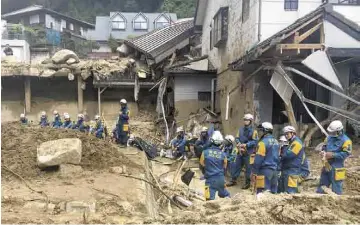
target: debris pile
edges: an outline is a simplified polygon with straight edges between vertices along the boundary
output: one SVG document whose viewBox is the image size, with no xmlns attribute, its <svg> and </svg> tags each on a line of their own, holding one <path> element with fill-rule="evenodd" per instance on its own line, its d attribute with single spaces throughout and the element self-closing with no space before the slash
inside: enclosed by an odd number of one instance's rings
<svg viewBox="0 0 360 225">
<path fill-rule="evenodd" d="M 25 177 L 33 177 L 38 176 L 41 172 L 37 165 L 37 147 L 42 143 L 48 141 L 65 138 L 79 138 L 82 143 L 82 153 L 80 165 L 86 170 L 103 169 L 107 169 L 113 166 L 123 165 L 127 165 L 131 167 L 139 167 L 138 165 L 129 160 L 123 153 L 119 152 L 117 147 L 107 141 L 73 130 L 63 129 L 41 128 L 30 126 L 28 127 L 22 126 L 17 122 L 11 122 L 9 123 L 3 123 L 1 136 L 2 140 L 1 149 L 1 162 L 15 172 Z"/>
</svg>

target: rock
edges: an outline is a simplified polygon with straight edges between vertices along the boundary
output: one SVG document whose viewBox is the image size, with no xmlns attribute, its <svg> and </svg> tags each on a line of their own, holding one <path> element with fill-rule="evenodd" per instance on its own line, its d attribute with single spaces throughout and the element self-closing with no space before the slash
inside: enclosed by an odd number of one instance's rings
<svg viewBox="0 0 360 225">
<path fill-rule="evenodd" d="M 121 167 L 112 167 L 108 170 L 112 173 L 118 174 L 122 174 L 123 172 L 123 168 Z"/>
<path fill-rule="evenodd" d="M 68 76 L 68 80 L 72 81 L 73 79 L 74 81 L 74 75 L 71 73 L 69 73 Z"/>
<path fill-rule="evenodd" d="M 118 60 L 119 58 L 119 56 L 111 56 L 111 60 Z"/>
<path fill-rule="evenodd" d="M 67 68 L 61 68 L 61 69 L 57 71 L 54 75 L 56 77 L 64 77 L 68 76 L 69 73 L 71 73 L 71 70 Z"/>
<path fill-rule="evenodd" d="M 66 49 L 62 49 L 54 54 L 52 58 L 51 58 L 54 64 L 60 64 L 65 63 L 71 58 L 75 59 L 75 62 L 79 62 L 79 58 L 78 57 L 73 51 Z"/>
<path fill-rule="evenodd" d="M 52 63 L 52 60 L 48 58 L 48 59 L 43 60 L 41 63 L 44 64 L 48 64 Z"/>
<path fill-rule="evenodd" d="M 69 65 L 76 63 L 77 63 L 77 60 L 73 58 L 70 58 L 65 62 Z"/>
<path fill-rule="evenodd" d="M 76 138 L 69 138 L 65 139 L 61 139 L 45 142 L 40 145 L 37 150 L 37 163 L 40 168 L 44 168 L 46 167 L 64 164 L 79 164 L 81 160 L 82 148 L 82 143 L 80 139 Z"/>
<path fill-rule="evenodd" d="M 80 201 L 74 201 L 70 202 L 67 202 L 66 205 L 66 212 L 70 213 L 75 212 L 82 212 L 86 211 L 88 212 L 95 213 L 96 209 L 96 205 L 95 202 L 89 203 L 84 202 Z"/>
<path fill-rule="evenodd" d="M 132 204 L 127 201 L 118 201 L 117 204 L 119 206 L 126 212 L 132 213 L 133 212 L 136 210 Z"/>
<path fill-rule="evenodd" d="M 60 164 L 59 172 L 61 177 L 67 177 L 72 176 L 77 174 L 81 174 L 83 171 L 82 167 L 81 166 L 66 164 L 62 164 L 61 166 Z"/>
<path fill-rule="evenodd" d="M 52 76 L 57 72 L 55 70 L 47 69 L 43 71 L 40 75 L 42 77 L 48 77 Z"/>
<path fill-rule="evenodd" d="M 46 205 L 46 203 L 44 202 L 33 201 L 25 203 L 24 207 L 25 209 L 29 209 L 37 211 L 43 211 L 45 209 Z M 55 204 L 49 203 L 47 206 L 47 210 L 50 211 L 54 211 L 55 207 Z"/>
</svg>

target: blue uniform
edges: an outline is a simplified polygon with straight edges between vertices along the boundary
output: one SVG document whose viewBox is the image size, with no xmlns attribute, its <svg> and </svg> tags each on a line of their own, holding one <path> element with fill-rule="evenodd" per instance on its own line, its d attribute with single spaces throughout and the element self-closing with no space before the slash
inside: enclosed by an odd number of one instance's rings
<svg viewBox="0 0 360 225">
<path fill-rule="evenodd" d="M 70 120 L 65 120 L 62 126 L 63 128 L 67 129 L 71 129 L 73 125 L 72 121 L 69 119 Z"/>
<path fill-rule="evenodd" d="M 237 147 L 233 146 L 233 144 L 226 146 L 224 146 L 224 152 L 227 158 L 228 163 L 227 170 L 228 171 L 229 171 L 231 177 L 234 177 L 233 172 L 236 171 L 236 161 L 239 153 L 239 149 L 238 151 Z"/>
<path fill-rule="evenodd" d="M 41 116 L 39 124 L 42 128 L 43 127 L 49 126 L 49 124 L 46 116 Z"/>
<path fill-rule="evenodd" d="M 200 137 L 195 143 L 194 147 L 195 153 L 197 157 L 200 157 L 203 150 L 207 149 L 210 145 L 211 144 L 210 139 L 208 135 L 208 134 L 205 136 L 200 136 Z"/>
<path fill-rule="evenodd" d="M 233 168 L 233 173 L 232 171 L 233 177 L 231 178 L 235 181 L 240 175 L 242 168 L 245 167 L 246 171 L 245 177 L 246 177 L 247 182 L 250 182 L 250 177 L 252 165 L 254 161 L 255 153 L 255 149 L 257 144 L 258 138 L 258 134 L 256 130 L 250 126 L 247 126 L 240 128 L 237 135 L 236 140 L 237 143 L 246 144 L 246 152 L 242 154 L 242 153 L 238 154 L 236 161 L 236 165 Z"/>
<path fill-rule="evenodd" d="M 119 115 L 118 120 L 116 127 L 117 127 L 117 131 L 116 134 L 118 135 L 117 138 L 118 142 L 123 145 L 126 145 L 129 133 L 129 120 L 130 112 L 127 107 L 123 107 L 122 109 L 121 107 L 121 115 Z"/>
<path fill-rule="evenodd" d="M 326 152 L 333 152 L 333 158 L 327 160 L 331 167 L 331 171 L 328 171 L 323 167 L 321 172 L 320 183 L 317 189 L 317 193 L 324 193 L 321 187 L 322 186 L 330 187 L 331 184 L 332 191 L 339 195 L 342 195 L 343 182 L 345 178 L 345 173 L 344 162 L 347 157 L 351 154 L 352 148 L 352 142 L 346 134 L 342 134 L 336 137 L 327 137 L 325 140 L 325 145 L 323 150 Z"/>
<path fill-rule="evenodd" d="M 256 186 L 257 194 L 265 190 L 270 191 L 273 193 L 277 193 L 278 179 L 278 175 L 277 170 L 279 162 L 279 151 L 280 147 L 277 140 L 270 134 L 266 134 L 266 135 L 262 137 L 259 141 L 254 162 L 252 169 L 252 173 L 256 176 Z"/>
<path fill-rule="evenodd" d="M 27 125 L 28 123 L 28 119 L 24 118 L 22 119 L 20 119 L 21 124 L 23 125 Z"/>
<path fill-rule="evenodd" d="M 99 120 L 101 119 L 97 120 L 96 124 L 94 130 L 95 128 L 95 136 L 98 138 L 103 138 L 104 128 L 104 127 L 101 120 Z"/>
<path fill-rule="evenodd" d="M 308 159 L 304 153 L 303 160 L 300 170 L 300 178 L 303 180 L 304 179 L 310 175 L 310 165 Z"/>
<path fill-rule="evenodd" d="M 88 131 L 89 129 L 89 128 L 85 123 L 84 119 L 80 119 L 73 125 L 72 129 L 77 129 L 82 132 Z"/>
<path fill-rule="evenodd" d="M 305 153 L 302 141 L 298 137 L 294 136 L 290 141 L 288 146 L 285 150 L 281 156 L 281 173 L 280 182 L 281 186 L 279 188 L 281 192 L 294 193 L 298 193 L 298 182 L 301 172 L 301 167 L 304 162 L 305 158 Z"/>
<path fill-rule="evenodd" d="M 171 141 L 171 146 L 175 148 L 178 152 L 180 155 L 184 155 L 185 153 L 186 138 L 185 135 L 178 135 L 176 138 Z"/>
<path fill-rule="evenodd" d="M 56 116 L 58 117 L 55 117 L 53 122 L 52 123 L 52 127 L 55 128 L 60 128 L 62 125 L 63 124 L 61 120 L 60 116 Z"/>
<path fill-rule="evenodd" d="M 203 168 L 204 166 L 205 186 L 205 196 L 206 200 L 214 200 L 215 198 L 216 191 L 218 192 L 218 196 L 222 198 L 226 197 L 230 197 L 230 193 L 226 190 L 225 183 L 225 172 L 227 165 L 227 159 L 225 154 L 218 146 L 212 146 L 202 152 L 200 159 L 200 163 Z"/>
</svg>

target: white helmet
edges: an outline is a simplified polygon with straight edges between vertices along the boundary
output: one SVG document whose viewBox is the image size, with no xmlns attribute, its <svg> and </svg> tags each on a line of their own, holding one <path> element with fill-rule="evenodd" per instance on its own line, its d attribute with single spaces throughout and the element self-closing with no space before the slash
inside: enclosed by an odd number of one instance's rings
<svg viewBox="0 0 360 225">
<path fill-rule="evenodd" d="M 226 135 L 225 138 L 225 140 L 230 141 L 228 142 L 234 143 L 235 141 L 235 140 L 234 136 L 230 135 Z"/>
<path fill-rule="evenodd" d="M 20 118 L 25 118 L 25 114 L 23 112 L 21 115 L 20 113 Z"/>
<path fill-rule="evenodd" d="M 263 122 L 259 127 L 259 128 L 264 130 L 265 131 L 272 131 L 273 129 L 273 125 L 269 122 Z"/>
<path fill-rule="evenodd" d="M 248 120 L 253 121 L 254 118 L 252 114 L 245 114 L 243 118 L 244 120 Z"/>
<path fill-rule="evenodd" d="M 206 127 L 202 127 L 201 133 L 202 132 L 208 132 L 208 128 Z"/>
<path fill-rule="evenodd" d="M 99 115 L 95 115 L 95 120 L 101 119 L 100 118 L 100 116 Z"/>
<path fill-rule="evenodd" d="M 44 111 L 42 111 L 41 114 L 41 116 L 46 116 L 46 112 Z"/>
<path fill-rule="evenodd" d="M 120 104 L 127 104 L 127 101 L 125 99 L 121 99 L 120 102 Z"/>
<path fill-rule="evenodd" d="M 292 126 L 285 126 L 283 129 L 283 133 L 285 134 L 290 132 L 295 133 L 296 133 L 296 129 Z"/>
<path fill-rule="evenodd" d="M 343 126 L 342 122 L 339 120 L 335 120 L 331 122 L 327 128 L 327 131 L 330 132 L 335 132 L 343 130 L 344 127 Z"/>
<path fill-rule="evenodd" d="M 183 127 L 181 126 L 182 127 L 178 127 L 176 131 L 176 133 L 179 133 L 184 131 Z"/>
<path fill-rule="evenodd" d="M 78 118 L 84 118 L 84 115 L 82 114 L 78 114 Z"/>
<path fill-rule="evenodd" d="M 59 111 L 55 110 L 53 112 L 54 115 L 58 114 L 58 112 Z"/>
<path fill-rule="evenodd" d="M 220 131 L 214 131 L 214 132 L 211 138 L 211 142 L 216 145 L 221 145 L 223 142 L 224 141 L 223 136 Z"/>
<path fill-rule="evenodd" d="M 67 113 L 65 114 L 64 115 L 65 120 L 66 119 L 70 119 L 70 115 Z"/>
<path fill-rule="evenodd" d="M 284 135 L 283 135 L 278 139 L 283 142 L 287 142 L 288 141 Z"/>
</svg>

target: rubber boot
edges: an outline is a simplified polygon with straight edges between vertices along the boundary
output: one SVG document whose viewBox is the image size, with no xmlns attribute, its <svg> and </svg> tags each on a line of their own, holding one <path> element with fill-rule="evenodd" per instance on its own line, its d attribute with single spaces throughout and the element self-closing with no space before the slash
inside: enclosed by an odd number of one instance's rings
<svg viewBox="0 0 360 225">
<path fill-rule="evenodd" d="M 250 179 L 246 179 L 245 185 L 241 188 L 244 189 L 249 189 L 250 187 L 250 183 L 251 183 Z"/>
</svg>

